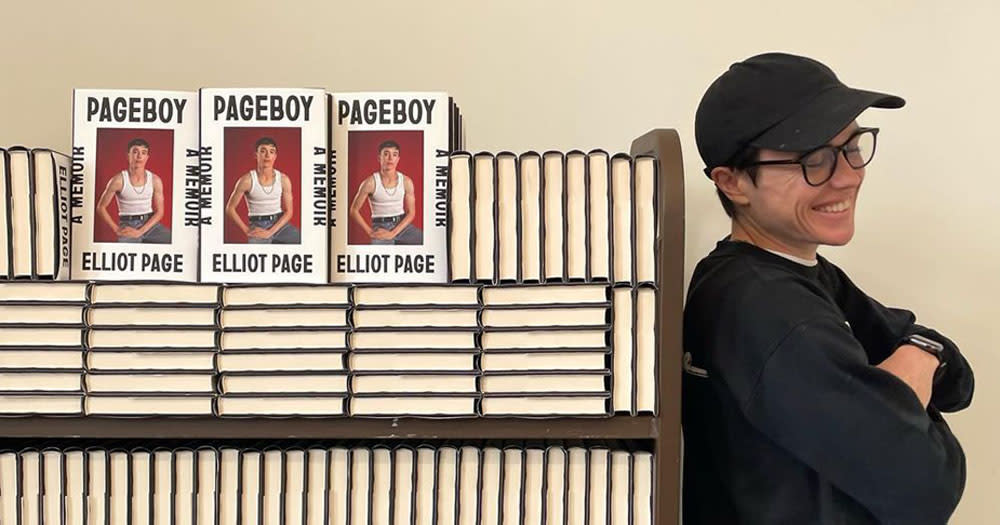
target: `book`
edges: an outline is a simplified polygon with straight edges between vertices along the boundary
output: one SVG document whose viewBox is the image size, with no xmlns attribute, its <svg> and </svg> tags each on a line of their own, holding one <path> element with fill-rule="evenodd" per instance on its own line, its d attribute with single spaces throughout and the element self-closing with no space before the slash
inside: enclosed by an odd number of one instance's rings
<svg viewBox="0 0 1000 525">
<path fill-rule="evenodd" d="M 129 452 L 124 449 L 109 450 L 107 464 L 107 514 L 110 523 L 132 523 L 131 507 L 132 503 L 130 481 L 131 473 Z"/>
<path fill-rule="evenodd" d="M 335 327 L 347 328 L 349 312 L 346 308 L 316 308 L 285 308 L 240 309 L 238 310 L 222 309 L 219 314 L 219 325 L 223 330 L 245 329 L 253 331 L 268 330 L 278 330 L 286 328 L 304 328 L 327 329 Z"/>
<path fill-rule="evenodd" d="M 633 492 L 632 479 L 632 456 L 627 450 L 613 450 L 611 454 L 611 479 L 609 499 L 610 505 L 611 525 L 627 525 L 632 523 L 631 517 Z"/>
<path fill-rule="evenodd" d="M 84 307 L 80 305 L 53 305 L 41 303 L 29 305 L 4 303 L 0 302 L 0 318 L 3 324 L 42 325 L 56 325 L 60 324 L 80 326 L 84 319 Z"/>
<path fill-rule="evenodd" d="M 589 263 L 587 238 L 589 234 L 587 211 L 587 205 L 589 196 L 587 185 L 586 156 L 582 151 L 574 150 L 566 153 L 565 160 L 565 222 L 566 226 L 565 241 L 565 258 L 566 276 L 569 281 L 587 281 Z"/>
<path fill-rule="evenodd" d="M 328 266 L 328 193 L 327 96 L 323 90 L 282 88 L 246 89 L 202 88 L 199 93 L 201 108 L 201 148 L 202 212 L 200 258 L 202 282 L 322 283 L 327 281 Z"/>
<path fill-rule="evenodd" d="M 318 448 L 309 448 L 306 453 L 306 460 L 305 512 L 305 525 L 324 525 L 328 516 L 328 501 L 330 467 L 328 466 L 329 454 L 326 449 Z"/>
<path fill-rule="evenodd" d="M 634 317 L 632 295 L 632 290 L 628 288 L 614 288 L 613 293 L 613 312 L 614 320 L 612 334 L 612 351 L 613 363 L 612 370 L 613 374 L 612 379 L 613 385 L 612 402 L 615 412 L 621 412 L 634 413 L 634 380 L 636 368 L 634 341 L 636 333 L 633 324 Z"/>
<path fill-rule="evenodd" d="M 388 331 L 352 332 L 348 335 L 350 339 L 350 349 L 355 350 L 388 349 L 397 349 L 416 348 L 429 350 L 434 349 L 476 349 L 475 336 L 473 331 Z"/>
<path fill-rule="evenodd" d="M 496 185 L 495 158 L 491 153 L 483 152 L 475 155 L 473 159 L 473 197 L 474 215 L 473 219 L 474 269 L 474 281 L 479 282 L 494 282 L 496 267 L 496 236 L 494 216 L 496 205 L 495 189 Z"/>
<path fill-rule="evenodd" d="M 369 523 L 379 523 L 390 524 L 393 504 L 393 467 L 394 469 L 392 450 L 384 445 L 376 445 L 371 450 L 371 486 Z"/>
<path fill-rule="evenodd" d="M 542 157 L 543 229 L 542 235 L 543 241 L 543 258 L 542 262 L 544 282 L 560 282 L 565 280 L 565 236 L 566 226 L 565 203 L 565 160 L 563 154 L 557 151 L 548 151 Z"/>
<path fill-rule="evenodd" d="M 270 449 L 263 452 L 261 483 L 260 513 L 261 523 L 282 523 L 284 517 L 285 477 L 285 452 L 280 449 Z"/>
<path fill-rule="evenodd" d="M 349 491 L 348 509 L 349 513 L 348 517 L 350 525 L 370 524 L 373 487 L 372 482 L 372 449 L 365 447 L 355 447 L 350 450 Z"/>
<path fill-rule="evenodd" d="M 86 458 L 86 504 L 88 525 L 93 523 L 102 524 L 109 522 L 111 487 L 110 476 L 111 472 L 109 451 L 99 447 L 85 449 Z"/>
<path fill-rule="evenodd" d="M 525 448 L 523 468 L 523 521 L 523 525 L 543 525 L 544 492 L 545 475 L 544 468 L 544 450 L 530 446 Z"/>
<path fill-rule="evenodd" d="M 128 523 L 151 523 L 153 519 L 153 504 L 152 500 L 153 492 L 151 475 L 153 471 L 150 452 L 146 450 L 135 449 L 128 452 L 128 477 L 126 482 L 127 486 L 126 490 L 129 495 L 129 502 Z"/>
<path fill-rule="evenodd" d="M 31 151 L 27 148 L 17 146 L 7 149 L 8 159 L 8 208 L 10 227 L 11 258 L 9 272 L 10 278 L 33 278 L 35 264 L 33 240 L 35 236 L 34 227 L 32 193 L 33 181 Z"/>
<path fill-rule="evenodd" d="M 86 308 L 85 320 L 88 327 L 167 327 L 215 327 L 217 314 L 214 308 L 167 306 L 152 307 L 125 305 L 92 305 Z"/>
<path fill-rule="evenodd" d="M 413 498 L 413 525 L 436 525 L 437 453 L 437 446 L 422 444 L 416 448 L 415 483 Z"/>
<path fill-rule="evenodd" d="M 330 285 L 310 286 L 280 285 L 276 286 L 262 285 L 234 285 L 221 288 L 221 303 L 224 308 L 244 307 L 293 306 L 325 306 L 348 305 L 350 301 L 348 296 L 349 288 L 345 286 L 334 286 Z"/>
<path fill-rule="evenodd" d="M 0 515 L 3 523 L 18 523 L 20 507 L 19 466 L 20 458 L 16 450 L 2 450 L 0 454 Z"/>
<path fill-rule="evenodd" d="M 279 350 L 258 352 L 229 351 L 217 355 L 217 368 L 220 373 L 233 372 L 286 372 L 331 371 L 344 370 L 344 354 L 335 351 L 301 352 Z"/>
<path fill-rule="evenodd" d="M 466 328 L 475 329 L 478 325 L 478 313 L 476 309 L 467 308 L 461 309 L 435 309 L 425 308 L 413 309 L 369 309 L 362 307 L 357 307 L 351 311 L 351 323 L 354 329 L 379 328 Z"/>
<path fill-rule="evenodd" d="M 417 477 L 416 452 L 412 447 L 401 445 L 395 447 L 392 452 L 392 465 L 393 477 L 391 490 L 392 498 L 390 513 L 392 525 L 410 525 L 414 523 L 415 512 L 416 486 Z"/>
<path fill-rule="evenodd" d="M 458 525 L 476 525 L 479 521 L 481 513 L 480 486 L 480 473 L 482 458 L 482 450 L 475 446 L 462 446 L 459 450 L 459 459 L 457 487 L 458 497 L 457 505 Z"/>
<path fill-rule="evenodd" d="M 42 523 L 62 523 L 66 512 L 65 504 L 64 483 L 63 452 L 59 449 L 48 448 L 41 451 L 42 474 L 41 485 L 41 511 Z"/>
<path fill-rule="evenodd" d="M 216 411 L 218 415 L 223 417 L 232 416 L 337 416 L 345 414 L 344 401 L 346 394 L 340 395 L 320 395 L 316 393 L 304 396 L 286 395 L 265 396 L 261 394 L 237 395 L 232 394 L 219 396 L 216 401 Z"/>
<path fill-rule="evenodd" d="M 78 303 L 82 305 L 88 301 L 88 283 L 84 282 L 0 282 L 0 301 L 7 302 L 39 302 Z"/>
<path fill-rule="evenodd" d="M 517 446 L 508 446 L 503 449 L 503 463 L 501 471 L 501 523 L 504 525 L 521 523 L 523 502 L 524 472 L 524 448 Z"/>
<path fill-rule="evenodd" d="M 0 325 L 0 348 L 10 347 L 33 348 L 55 347 L 74 348 L 80 348 L 83 337 L 83 332 L 81 328 L 72 326 L 66 327 L 55 325 L 50 325 L 46 327 L 6 326 Z"/>
<path fill-rule="evenodd" d="M 611 451 L 606 448 L 593 447 L 589 451 L 588 490 L 587 504 L 588 515 L 591 523 L 611 523 L 610 507 L 611 503 Z"/>
<path fill-rule="evenodd" d="M 635 318 L 635 354 L 636 410 L 640 413 L 656 413 L 658 405 L 656 397 L 657 390 L 658 364 L 657 356 L 658 352 L 658 334 L 656 288 L 638 288 L 634 290 L 635 304 L 634 312 Z"/>
<path fill-rule="evenodd" d="M 71 178 L 72 244 L 72 274 L 73 279 L 196 281 L 198 277 L 197 253 L 204 197 L 200 192 L 198 102 L 196 93 L 173 91 L 78 89 L 73 94 L 73 170 Z"/>
<path fill-rule="evenodd" d="M 20 451 L 20 469 L 19 474 L 21 513 L 21 523 L 42 523 L 42 488 L 43 478 L 41 454 L 38 450 L 29 449 Z"/>
<path fill-rule="evenodd" d="M 543 200 L 541 156 L 534 152 L 529 151 L 521 154 L 518 159 L 519 169 L 519 190 L 518 194 L 519 204 L 519 234 L 520 282 L 533 283 L 542 282 L 542 271 L 541 262 L 544 256 L 542 234 L 543 229 L 542 204 Z"/>
<path fill-rule="evenodd" d="M 260 513 L 263 496 L 263 463 L 261 451 L 253 449 L 243 449 L 240 454 L 239 477 L 239 502 L 237 510 L 237 515 L 241 523 L 246 524 L 264 523 Z"/>
<path fill-rule="evenodd" d="M 579 446 L 570 446 L 567 451 L 567 476 L 566 499 L 566 525 L 587 525 L 587 495 L 588 482 L 587 478 L 589 457 L 587 448 Z"/>
<path fill-rule="evenodd" d="M 543 505 L 543 522 L 547 525 L 561 525 L 566 523 L 567 483 L 568 472 L 567 467 L 567 450 L 561 446 L 550 446 L 545 449 L 544 460 L 544 467 L 545 485 Z"/>
<path fill-rule="evenodd" d="M 81 387 L 83 375 L 82 371 L 10 371 L 0 368 L 0 392 L 60 391 L 81 391 Z"/>
<path fill-rule="evenodd" d="M 344 374 L 316 373 L 326 371 L 310 370 L 310 374 L 268 373 L 243 373 L 225 372 L 219 375 L 218 385 L 220 394 L 281 393 L 293 394 L 316 393 L 344 393 L 345 397 L 348 390 L 348 376 Z"/>
<path fill-rule="evenodd" d="M 9 162 L 6 149 L 0 147 L 0 198 L 0 232 L 0 280 L 6 279 L 10 279 L 12 250 L 11 235 L 11 225 L 9 213 L 8 197 L 9 193 Z"/>
<path fill-rule="evenodd" d="M 653 521 L 652 511 L 653 507 L 653 456 L 650 452 L 638 451 L 632 453 L 633 466 L 632 492 L 631 506 L 632 510 L 632 523 L 639 525 L 652 525 Z"/>
<path fill-rule="evenodd" d="M 549 371 L 496 371 L 484 371 L 480 381 L 480 387 L 484 393 L 512 393 L 523 392 L 546 393 L 591 392 L 599 393 L 608 391 L 609 374 L 605 371 L 595 372 L 589 371 L 582 373 L 553 373 Z"/>
<path fill-rule="evenodd" d="M 171 327 L 161 329 L 157 328 L 128 329 L 106 328 L 93 327 L 86 331 L 86 344 L 89 349 L 106 348 L 124 349 L 129 348 L 141 349 L 166 348 L 190 349 L 203 348 L 211 348 L 215 346 L 216 332 L 212 329 L 179 329 Z M 66 330 L 63 345 L 69 345 L 72 335 Z M 60 343 L 46 343 L 55 346 Z M 50 333 L 55 329 L 49 329 Z"/>
<path fill-rule="evenodd" d="M 83 396 L 79 394 L 51 392 L 34 392 L 30 393 L 0 393 L 0 415 L 83 415 Z"/>
<path fill-rule="evenodd" d="M 114 370 L 197 370 L 210 371 L 214 370 L 215 351 L 213 349 L 188 351 L 167 350 L 159 351 L 141 351 L 89 349 L 86 353 L 86 368 L 91 371 Z M 82 352 L 77 352 L 79 361 L 83 360 Z"/>
<path fill-rule="evenodd" d="M 137 393 L 130 395 L 111 395 L 92 393 L 85 398 L 85 415 L 123 416 L 142 415 L 213 415 L 212 403 L 214 395 L 141 395 Z"/>
<path fill-rule="evenodd" d="M 221 525 L 242 525 L 239 519 L 239 512 L 241 496 L 241 468 L 242 464 L 240 449 L 225 447 L 218 451 L 218 466 L 216 488 L 216 507 L 218 512 L 216 524 Z"/>
<path fill-rule="evenodd" d="M 466 152 L 457 152 L 451 155 L 449 162 L 449 181 L 447 186 L 448 208 L 448 234 L 449 252 L 448 263 L 449 281 L 453 283 L 470 282 L 474 279 L 472 254 L 475 250 L 473 232 L 473 212 L 475 206 L 472 195 L 473 181 L 472 155 Z"/>
<path fill-rule="evenodd" d="M 224 352 L 228 350 L 281 349 L 322 349 L 330 351 L 335 351 L 346 348 L 346 338 L 348 334 L 347 330 L 337 329 L 330 330 L 326 329 L 311 328 L 307 330 L 297 330 L 258 332 L 237 332 L 225 331 L 220 334 L 220 347 Z"/>
<path fill-rule="evenodd" d="M 458 504 L 459 454 L 458 449 L 452 445 L 442 445 L 437 449 L 436 482 L 436 488 L 435 506 L 437 523 L 457 524 L 458 514 L 457 508 Z"/>
<path fill-rule="evenodd" d="M 218 301 L 219 289 L 216 285 L 194 284 L 128 283 L 114 283 L 94 282 L 89 293 L 89 301 L 94 305 L 111 304 L 144 305 L 161 304 L 174 306 L 179 305 L 203 305 L 209 307 L 214 307 Z"/>
<path fill-rule="evenodd" d="M 350 525 L 350 506 L 352 485 L 356 481 L 351 477 L 352 471 L 353 450 L 341 447 L 333 447 L 328 450 L 329 459 L 328 464 L 328 484 L 329 490 L 327 507 L 328 515 L 323 522 L 332 525 Z M 368 486 L 364 486 L 361 490 L 366 490 Z"/>
<path fill-rule="evenodd" d="M 88 393 L 124 393 L 129 392 L 138 393 L 142 392 L 165 393 L 213 393 L 215 389 L 213 373 L 113 373 L 90 371 L 84 376 L 84 384 Z"/>
<path fill-rule="evenodd" d="M 409 286 L 370 286 L 360 285 L 353 288 L 353 303 L 359 307 L 382 306 L 415 307 L 422 306 L 475 306 L 479 304 L 478 294 L 480 286 L 470 285 L 458 285 L 436 286 L 421 285 Z"/>
<path fill-rule="evenodd" d="M 73 448 L 69 448 L 63 451 L 65 479 L 65 524 L 70 525 L 86 525 L 87 521 L 86 494 L 87 456 L 84 450 Z"/>
<path fill-rule="evenodd" d="M 585 393 L 577 393 L 534 395 L 528 394 L 484 394 L 481 404 L 480 413 L 484 416 L 604 416 L 608 414 L 607 401 L 607 394 Z"/>
<path fill-rule="evenodd" d="M 470 416 L 476 415 L 476 403 L 478 396 L 474 394 L 402 394 L 392 395 L 355 393 L 349 400 L 350 408 L 349 412 L 353 416 L 367 416 L 394 417 L 398 416 L 441 417 Z"/>
<path fill-rule="evenodd" d="M 330 152 L 331 194 L 330 218 L 331 282 L 448 282 L 448 206 L 449 156 L 456 142 L 452 136 L 453 102 L 447 94 L 438 92 L 366 92 L 362 93 L 333 93 L 330 108 L 330 119 L 332 128 Z"/>
<path fill-rule="evenodd" d="M 219 498 L 220 490 L 220 470 L 221 454 L 219 450 L 207 445 L 198 448 L 196 452 L 195 475 L 195 510 L 192 517 L 195 523 L 216 523 L 220 515 Z"/>
<path fill-rule="evenodd" d="M 473 373 L 458 373 L 444 374 L 431 371 L 422 371 L 418 373 L 402 374 L 388 374 L 357 371 L 351 375 L 351 393 L 444 393 L 448 392 L 459 393 L 477 393 L 476 384 L 477 376 Z"/>
<path fill-rule="evenodd" d="M 428 351 L 398 352 L 351 352 L 348 356 L 348 367 L 352 372 L 367 371 L 395 372 L 410 371 L 474 371 L 477 352 L 472 349 L 462 349 L 458 351 L 440 351 L 436 352 Z"/>
<path fill-rule="evenodd" d="M 282 504 L 284 508 L 283 514 L 279 522 L 300 525 L 305 525 L 306 509 L 306 495 L 305 488 L 307 483 L 306 456 L 306 451 L 298 449 L 285 450 L 284 465 L 284 491 Z"/>
<path fill-rule="evenodd" d="M 83 363 L 84 352 L 82 348 L 72 349 L 49 348 L 27 349 L 17 349 L 17 350 L 2 348 L 0 352 L 0 369 L 32 369 L 37 367 L 40 362 L 45 363 L 46 370 L 65 369 L 78 370 L 84 368 Z"/>
<path fill-rule="evenodd" d="M 497 263 L 497 282 L 504 283 L 512 283 L 518 280 L 519 263 L 518 244 L 518 171 L 517 156 L 509 152 L 501 152 L 496 155 L 496 211 Z"/>
<path fill-rule="evenodd" d="M 72 161 L 67 155 L 46 148 L 34 148 L 32 152 L 33 190 L 32 195 L 34 230 L 34 276 L 41 279 L 66 280 L 70 278 L 71 262 L 71 228 L 72 218 L 70 192 Z"/>
<path fill-rule="evenodd" d="M 552 370 L 603 370 L 608 367 L 606 351 L 579 351 L 525 352 L 505 352 L 493 350 L 489 352 L 484 352 L 481 357 L 481 368 L 484 372 L 504 370 L 508 371 L 519 370 L 531 371 Z"/>
<path fill-rule="evenodd" d="M 624 154 L 619 154 L 612 157 L 610 170 L 611 188 L 613 266 L 612 271 L 613 282 L 632 284 L 634 272 L 634 265 L 633 182 L 632 159 Z"/>
<path fill-rule="evenodd" d="M 656 243 L 658 226 L 656 220 L 658 211 L 657 178 L 657 162 L 655 157 L 647 156 L 635 157 L 634 164 L 634 182 L 635 238 L 635 272 L 634 279 L 637 284 L 655 284 L 657 277 L 657 254 Z"/>
<path fill-rule="evenodd" d="M 482 448 L 481 457 L 481 473 L 479 487 L 480 515 L 479 522 L 483 525 L 501 525 L 501 508 L 503 451 L 499 448 L 492 446 Z"/>
<path fill-rule="evenodd" d="M 193 525 L 198 507 L 197 496 L 198 498 L 200 465 L 196 465 L 200 451 L 180 448 L 179 449 L 158 451 L 154 452 L 155 469 L 158 473 L 155 491 L 156 495 L 154 504 L 155 508 L 156 523 Z M 214 469 L 210 469 L 213 476 L 214 485 Z"/>
<path fill-rule="evenodd" d="M 610 308 L 602 305 L 594 306 L 589 305 L 557 307 L 538 307 L 532 306 L 518 306 L 507 308 L 487 307 L 482 311 L 481 322 L 484 329 L 499 328 L 559 327 L 610 325 Z"/>
<path fill-rule="evenodd" d="M 570 284 L 562 285 L 556 284 L 540 286 L 508 286 L 486 287 L 482 288 L 482 301 L 484 306 L 511 305 L 548 305 L 598 303 L 609 303 L 609 287 L 602 284 Z"/>
<path fill-rule="evenodd" d="M 609 203 L 611 199 L 609 158 L 608 153 L 602 150 L 593 150 L 587 154 L 587 179 L 588 191 L 587 210 L 588 262 L 589 268 L 588 281 L 601 282 L 611 281 L 611 215 Z"/>
<path fill-rule="evenodd" d="M 484 351 L 500 349 L 538 349 L 589 348 L 594 349 L 608 346 L 607 336 L 608 332 L 603 328 L 582 327 L 585 329 L 544 329 L 540 328 L 505 331 L 485 331 L 482 335 L 482 347 Z"/>
</svg>

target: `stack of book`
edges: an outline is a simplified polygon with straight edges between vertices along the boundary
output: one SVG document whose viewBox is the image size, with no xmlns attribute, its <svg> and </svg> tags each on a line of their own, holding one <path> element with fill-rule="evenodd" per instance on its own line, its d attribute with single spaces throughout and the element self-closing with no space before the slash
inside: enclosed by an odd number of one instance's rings
<svg viewBox="0 0 1000 525">
<path fill-rule="evenodd" d="M 213 359 L 215 352 L 215 343 L 218 290 L 217 286 L 159 283 L 92 284 L 85 318 L 87 325 L 86 343 L 88 348 L 86 383 L 86 414 L 130 416 L 153 415 L 212 415 L 215 394 Z"/>
<path fill-rule="evenodd" d="M 49 448 L 0 451 L 0 523 L 63 523 L 74 525 L 89 523 L 213 523 L 235 525 L 242 523 L 279 523 L 348 525 L 354 523 L 431 525 L 441 523 L 497 525 L 508 523 L 582 525 L 588 523 L 652 524 L 652 456 L 648 451 L 569 444 L 485 446 L 462 445 L 333 446 L 242 448 L 225 447 L 173 448 Z"/>
<path fill-rule="evenodd" d="M 254 415 L 285 416 L 299 415 L 318 416 L 343 415 L 348 389 L 344 361 L 347 350 L 349 305 L 349 286 L 272 286 L 240 285 L 223 287 L 221 313 L 219 318 L 220 334 L 217 369 L 220 374 L 217 413 L 222 416 L 250 416 Z"/>
<path fill-rule="evenodd" d="M 494 285 L 601 283 L 611 286 L 612 326 L 608 343 L 597 344 L 598 335 L 590 329 L 591 339 L 584 340 L 582 331 L 574 334 L 577 338 L 556 337 L 546 344 L 584 344 L 591 348 L 610 346 L 612 381 L 610 410 L 617 413 L 654 413 L 656 409 L 656 309 L 658 173 L 655 158 L 648 156 L 610 155 L 601 149 L 585 153 L 576 150 L 567 152 L 477 153 L 456 152 L 451 157 L 449 180 L 449 276 L 453 283 L 476 282 Z M 499 348 L 532 349 L 532 339 L 519 335 L 484 334 L 483 350 L 487 355 Z M 496 411 L 500 399 L 484 403 L 484 414 L 516 413 L 527 409 Z M 592 401 L 586 413 L 598 413 L 596 400 Z"/>
<path fill-rule="evenodd" d="M 479 324 L 479 288 L 475 286 L 372 286 L 355 286 L 353 300 L 350 366 L 352 387 L 351 414 L 358 416 L 475 416 L 478 397 L 476 386 Z"/>
<path fill-rule="evenodd" d="M 483 354 L 481 364 L 482 414 L 489 416 L 520 415 L 605 415 L 609 414 L 610 380 L 609 369 L 611 306 L 608 296 L 610 289 L 606 284 L 535 285 L 488 287 L 483 288 L 482 339 Z"/>
<path fill-rule="evenodd" d="M 84 309 L 87 301 L 87 285 L 79 283 L 0 282 L 0 414 L 9 415 L 52 414 L 79 414 L 83 412 L 82 399 Z"/>
<path fill-rule="evenodd" d="M 0 279 L 68 279 L 70 267 L 70 199 L 71 159 L 67 156 L 49 149 L 15 146 L 8 149 L 0 148 Z"/>
</svg>

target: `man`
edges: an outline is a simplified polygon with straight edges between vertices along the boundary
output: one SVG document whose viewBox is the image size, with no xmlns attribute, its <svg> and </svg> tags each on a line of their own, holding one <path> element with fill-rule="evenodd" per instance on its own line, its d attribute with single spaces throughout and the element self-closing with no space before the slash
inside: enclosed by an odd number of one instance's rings
<svg viewBox="0 0 1000 525">
<path fill-rule="evenodd" d="M 128 168 L 111 177 L 98 201 L 97 208 L 98 216 L 117 235 L 117 242 L 126 243 L 140 243 L 169 244 L 171 240 L 171 231 L 159 222 L 164 215 L 164 189 L 160 178 L 155 174 L 145 169 L 149 156 L 149 143 L 141 138 L 135 138 L 128 143 L 127 148 Z M 107 209 L 113 197 L 116 199 L 118 208 L 118 221 L 113 220 Z"/>
<path fill-rule="evenodd" d="M 917 324 L 912 312 L 886 307 L 864 294 L 840 269 L 816 253 L 818 245 L 845 245 L 854 234 L 854 210 L 867 165 L 873 159 L 877 130 L 860 126 L 855 120 L 867 107 L 898 108 L 905 104 L 900 97 L 848 88 L 826 66 L 805 57 L 770 53 L 735 64 L 709 87 L 696 111 L 696 144 L 732 223 L 732 231 L 694 270 L 684 316 L 685 373 L 683 379 L 682 417 L 685 442 L 683 501 L 684 523 L 945 523 L 960 499 L 965 482 L 965 457 L 940 413 L 961 410 L 971 404 L 973 372 L 953 342 L 935 331 Z"/>
<path fill-rule="evenodd" d="M 277 155 L 277 144 L 271 137 L 262 137 L 256 141 L 254 152 L 257 168 L 241 176 L 227 202 L 225 213 L 247 237 L 249 244 L 300 244 L 300 231 L 289 223 L 294 215 L 293 192 L 291 182 L 287 176 L 274 168 Z M 246 200 L 249 224 L 244 222 L 237 211 L 237 207 L 244 196 Z"/>
<path fill-rule="evenodd" d="M 378 157 L 380 169 L 362 182 L 350 208 L 350 216 L 364 231 L 371 240 L 371 244 L 382 245 L 421 245 L 423 240 L 422 231 L 412 224 L 416 213 L 416 197 L 413 184 L 410 178 L 397 170 L 400 154 L 400 146 L 394 141 L 388 140 L 378 146 Z M 360 210 L 366 201 L 370 201 L 371 215 L 371 225 L 366 221 Z"/>
</svg>

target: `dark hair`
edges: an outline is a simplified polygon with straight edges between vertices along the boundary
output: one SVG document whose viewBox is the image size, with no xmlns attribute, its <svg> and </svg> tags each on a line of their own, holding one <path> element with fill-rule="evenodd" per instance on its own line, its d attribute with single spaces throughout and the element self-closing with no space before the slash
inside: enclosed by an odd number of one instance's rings
<svg viewBox="0 0 1000 525">
<path fill-rule="evenodd" d="M 277 148 L 276 143 L 273 138 L 264 136 L 260 138 L 256 141 L 254 149 L 255 151 L 262 145 L 271 145 Z"/>
<path fill-rule="evenodd" d="M 759 160 L 760 149 L 752 146 L 748 146 L 732 157 L 726 165 L 735 171 L 745 170 L 750 177 L 752 182 L 756 184 L 756 177 L 757 173 L 756 166 L 748 166 Z M 728 217 L 733 218 L 736 213 L 735 204 L 716 186 L 716 192 L 724 210 Z"/>
<path fill-rule="evenodd" d="M 144 139 L 140 138 L 137 138 L 130 140 L 127 146 L 127 153 L 135 146 L 140 146 L 145 147 L 148 151 L 150 148 L 148 142 Z"/>
<path fill-rule="evenodd" d="M 383 149 L 388 148 L 394 148 L 398 151 L 401 149 L 398 143 L 392 140 L 386 140 L 380 144 L 377 150 L 380 154 Z"/>
</svg>

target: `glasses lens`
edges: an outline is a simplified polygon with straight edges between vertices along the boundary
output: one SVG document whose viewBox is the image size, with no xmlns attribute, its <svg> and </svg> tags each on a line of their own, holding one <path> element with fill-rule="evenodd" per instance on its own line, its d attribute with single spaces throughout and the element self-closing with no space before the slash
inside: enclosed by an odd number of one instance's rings
<svg viewBox="0 0 1000 525">
<path fill-rule="evenodd" d="M 872 160 L 875 149 L 875 132 L 871 130 L 856 134 L 843 148 L 846 159 L 852 168 L 859 169 L 865 166 Z"/>
<path fill-rule="evenodd" d="M 832 147 L 824 147 L 816 150 L 801 158 L 800 162 L 804 170 L 808 184 L 819 185 L 825 182 L 832 175 L 836 158 L 836 150 Z"/>
</svg>

